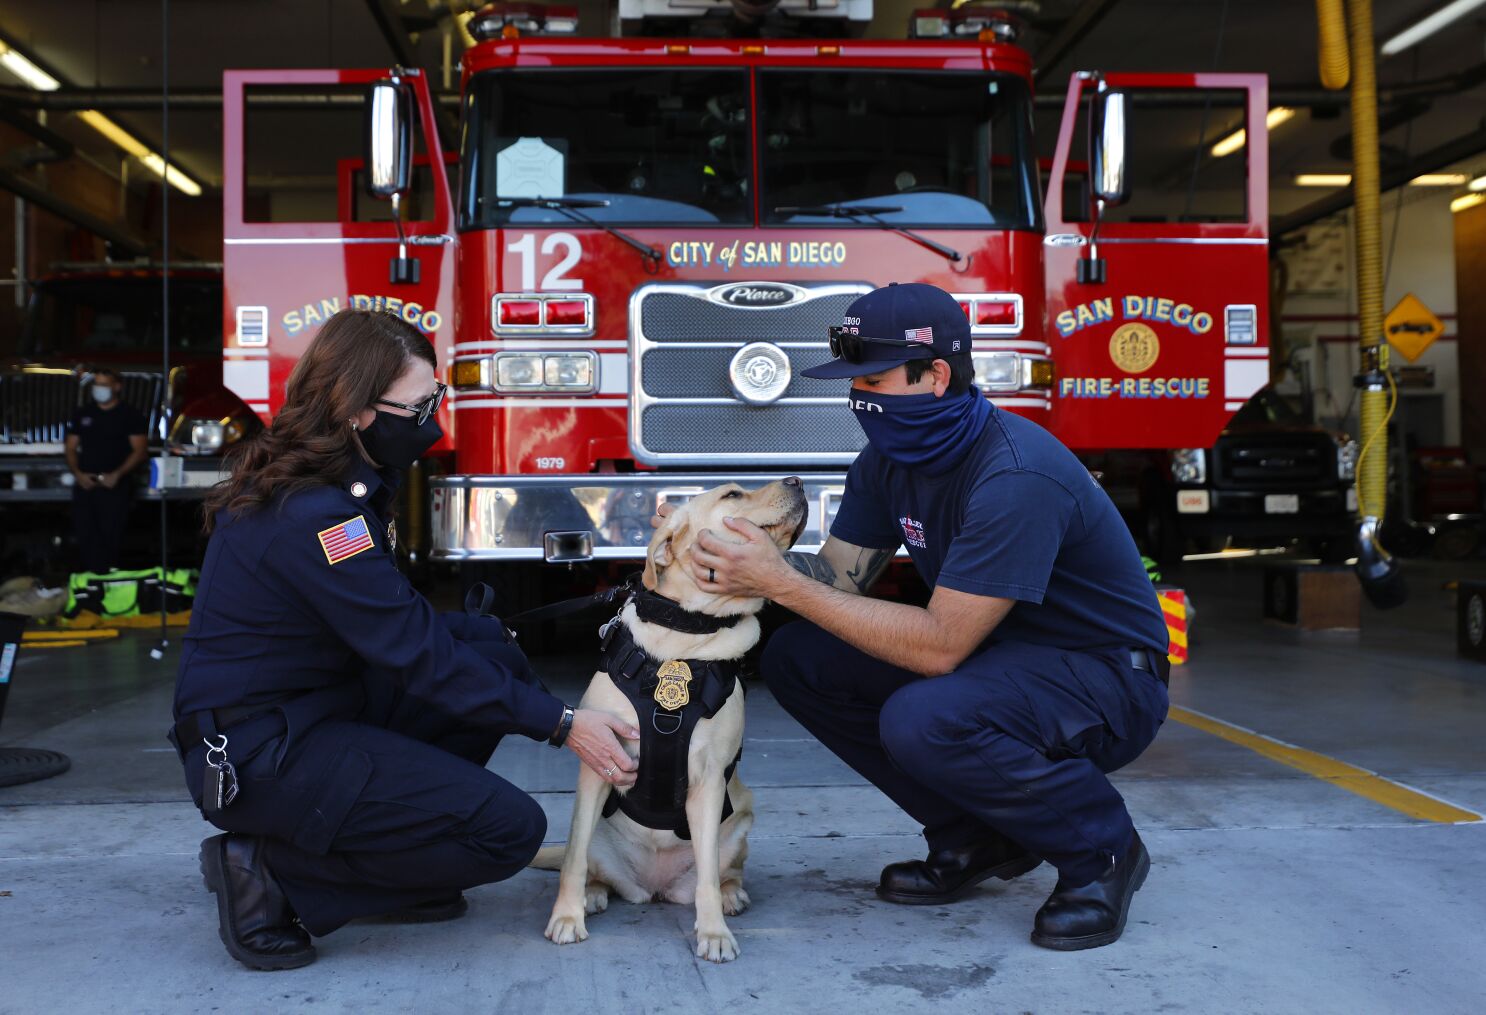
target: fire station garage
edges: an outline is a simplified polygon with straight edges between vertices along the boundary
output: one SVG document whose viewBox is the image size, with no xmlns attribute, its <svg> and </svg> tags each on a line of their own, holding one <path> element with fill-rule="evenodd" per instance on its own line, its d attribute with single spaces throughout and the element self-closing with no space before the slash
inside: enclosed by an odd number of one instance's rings
<svg viewBox="0 0 1486 1015">
<path fill-rule="evenodd" d="M 1480 1012 L 1486 995 L 1486 751 L 1486 0 L 521 0 L 6 0 L 0 17 L 0 1013 L 245 1011 L 832 1012 Z"/>
</svg>

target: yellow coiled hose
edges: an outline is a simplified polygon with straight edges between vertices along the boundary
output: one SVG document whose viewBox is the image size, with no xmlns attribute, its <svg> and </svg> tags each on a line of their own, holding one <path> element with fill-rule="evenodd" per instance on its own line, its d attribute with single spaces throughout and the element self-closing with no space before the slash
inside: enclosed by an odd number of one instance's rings
<svg viewBox="0 0 1486 1015">
<path fill-rule="evenodd" d="M 1349 62 L 1343 0 L 1316 0 L 1319 35 L 1319 72 L 1321 84 L 1328 90 L 1339 90 L 1347 86 L 1349 77 Z"/>
</svg>

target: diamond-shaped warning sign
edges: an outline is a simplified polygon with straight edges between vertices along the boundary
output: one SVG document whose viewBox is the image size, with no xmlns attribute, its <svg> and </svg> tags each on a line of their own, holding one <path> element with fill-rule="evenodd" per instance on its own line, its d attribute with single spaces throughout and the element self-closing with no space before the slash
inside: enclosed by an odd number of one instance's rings
<svg viewBox="0 0 1486 1015">
<path fill-rule="evenodd" d="M 1420 300 L 1411 293 L 1404 296 L 1387 315 L 1384 322 L 1385 334 L 1388 342 L 1410 362 L 1415 361 L 1444 331 L 1444 323 Z"/>
</svg>

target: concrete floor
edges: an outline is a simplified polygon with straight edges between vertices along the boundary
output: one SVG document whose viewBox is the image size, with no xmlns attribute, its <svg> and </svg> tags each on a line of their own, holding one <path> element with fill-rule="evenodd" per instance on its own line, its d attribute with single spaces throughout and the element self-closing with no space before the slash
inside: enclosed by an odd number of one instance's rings
<svg viewBox="0 0 1486 1015">
<path fill-rule="evenodd" d="M 53 781 L 0 790 L 0 1012 L 353 1011 L 837 1011 L 1152 1012 L 1480 1012 L 1486 991 L 1486 881 L 1475 875 L 1486 849 L 1486 825 L 1426 823 L 1198 730 L 1170 721 L 1148 754 L 1117 776 L 1154 859 L 1122 942 L 1096 951 L 1061 955 L 1028 943 L 1032 915 L 1055 881 L 1047 866 L 1011 884 L 996 882 L 955 906 L 912 908 L 882 904 L 871 892 L 882 864 L 922 853 L 916 827 L 797 727 L 760 688 L 750 696 L 744 779 L 756 790 L 758 811 L 747 878 L 754 908 L 730 921 L 743 950 L 737 963 L 716 967 L 691 957 L 691 912 L 669 905 L 615 906 L 589 921 L 590 941 L 560 949 L 541 938 L 557 880 L 538 871 L 471 892 L 470 915 L 455 923 L 420 927 L 352 926 L 318 942 L 320 962 L 298 972 L 250 973 L 229 959 L 217 939 L 213 903 L 196 874 L 197 840 L 211 832 L 184 797 L 178 765 L 164 739 L 176 656 L 149 660 L 150 637 L 130 634 L 108 645 L 21 654 L 0 744 L 54 748 L 72 756 L 73 770 Z M 1365 610 L 1363 635 L 1299 635 L 1260 620 L 1258 561 L 1191 565 L 1186 580 L 1198 607 L 1192 662 L 1173 678 L 1174 702 L 1379 773 L 1486 814 L 1486 667 L 1455 657 L 1450 577 L 1486 574 L 1481 564 L 1411 566 L 1412 602 L 1390 615 Z M 539 744 L 509 741 L 491 766 L 539 796 L 551 819 L 551 838 L 564 838 L 577 761 Z M 539 661 L 550 682 L 576 698 L 593 660 L 587 655 Z"/>
</svg>

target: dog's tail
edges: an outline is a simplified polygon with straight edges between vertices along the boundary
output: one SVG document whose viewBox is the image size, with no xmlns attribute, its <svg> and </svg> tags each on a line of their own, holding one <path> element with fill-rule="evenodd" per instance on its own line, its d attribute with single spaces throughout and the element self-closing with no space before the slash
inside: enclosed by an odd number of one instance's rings
<svg viewBox="0 0 1486 1015">
<path fill-rule="evenodd" d="M 559 870 L 565 857 L 568 844 L 565 843 L 541 848 L 528 866 L 535 869 L 546 870 Z"/>
</svg>

